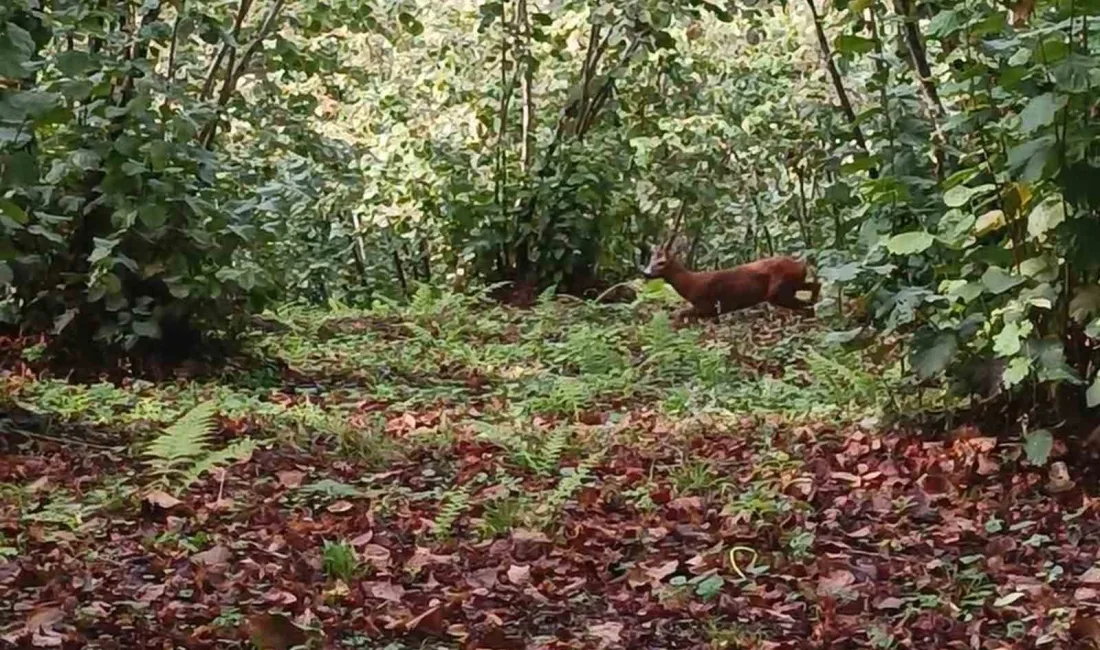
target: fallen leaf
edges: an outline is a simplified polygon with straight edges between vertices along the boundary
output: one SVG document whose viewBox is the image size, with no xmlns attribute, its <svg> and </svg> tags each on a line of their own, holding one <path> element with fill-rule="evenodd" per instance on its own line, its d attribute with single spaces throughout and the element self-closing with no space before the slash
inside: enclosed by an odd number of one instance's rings
<svg viewBox="0 0 1100 650">
<path fill-rule="evenodd" d="M 306 633 L 285 616 L 280 614 L 261 614 L 251 617 L 248 621 L 248 625 L 250 636 L 257 650 L 289 650 L 293 647 L 303 645 L 309 640 Z"/>
<path fill-rule="evenodd" d="M 587 634 L 600 640 L 600 646 L 605 647 L 606 645 L 621 644 L 621 635 L 623 628 L 623 624 L 616 622 L 607 622 L 598 624 L 592 624 L 587 627 Z"/>
<path fill-rule="evenodd" d="M 284 470 L 278 472 L 277 475 L 279 483 L 285 488 L 291 489 L 300 487 L 305 477 L 305 473 L 297 470 Z"/>
<path fill-rule="evenodd" d="M 845 591 L 850 586 L 855 582 L 855 577 L 850 571 L 844 570 L 836 570 L 825 576 L 819 578 L 817 590 L 820 595 L 827 596 L 834 596 Z"/>
<path fill-rule="evenodd" d="M 194 554 L 190 559 L 197 564 L 213 567 L 225 565 L 232 559 L 232 554 L 229 549 L 221 545 L 217 545 L 205 551 Z"/>
<path fill-rule="evenodd" d="M 142 602 L 150 603 L 161 597 L 164 593 L 166 589 L 166 584 L 162 583 L 158 584 L 145 584 L 139 591 L 138 600 Z"/>
<path fill-rule="evenodd" d="M 1100 566 L 1094 565 L 1077 578 L 1082 585 L 1100 585 Z"/>
<path fill-rule="evenodd" d="M 405 589 L 401 586 L 386 582 L 386 583 L 379 582 L 371 585 L 370 594 L 376 598 L 393 602 L 400 602 L 405 594 Z"/>
<path fill-rule="evenodd" d="M 472 587 L 490 590 L 494 588 L 497 584 L 497 569 L 491 567 L 478 570 L 471 573 L 466 576 L 466 580 Z"/>
<path fill-rule="evenodd" d="M 524 585 L 530 583 L 530 567 L 526 565 L 511 565 L 507 572 L 507 576 L 510 582 L 518 586 Z"/>
<path fill-rule="evenodd" d="M 25 488 L 28 493 L 34 494 L 42 490 L 48 486 L 49 482 L 49 477 L 45 475 L 30 484 Z"/>
<path fill-rule="evenodd" d="M 377 569 L 385 569 L 390 565 L 392 556 L 389 550 L 382 546 L 375 544 L 368 544 L 358 553 L 363 560 Z"/>
<path fill-rule="evenodd" d="M 894 597 L 886 597 L 877 603 L 876 608 L 882 610 L 897 610 L 904 606 L 905 603 L 902 599 Z"/>
<path fill-rule="evenodd" d="M 165 510 L 171 509 L 181 504 L 183 502 L 162 490 L 154 490 L 145 494 L 144 500 L 152 505 Z"/>
<path fill-rule="evenodd" d="M 31 644 L 36 647 L 62 647 L 64 638 L 55 634 L 52 633 L 48 634 L 36 634 L 32 635 Z"/>
<path fill-rule="evenodd" d="M 644 571 L 648 577 L 655 582 L 660 582 L 677 571 L 679 564 L 678 560 L 673 559 L 655 567 L 648 568 Z"/>
<path fill-rule="evenodd" d="M 331 513 L 338 514 L 346 512 L 350 510 L 354 507 L 353 504 L 345 500 L 339 500 L 327 506 L 326 510 Z"/>
<path fill-rule="evenodd" d="M 297 596 L 288 591 L 282 590 L 275 590 L 265 594 L 264 600 L 269 603 L 286 606 L 296 603 L 298 600 Z"/>
<path fill-rule="evenodd" d="M 373 538 L 373 531 L 368 531 L 360 535 L 351 540 L 351 545 L 357 548 L 365 545 L 369 543 Z"/>
<path fill-rule="evenodd" d="M 996 607 L 1006 607 L 1014 603 L 1025 595 L 1023 592 L 1016 591 L 1002 596 L 994 601 L 993 606 Z"/>
</svg>

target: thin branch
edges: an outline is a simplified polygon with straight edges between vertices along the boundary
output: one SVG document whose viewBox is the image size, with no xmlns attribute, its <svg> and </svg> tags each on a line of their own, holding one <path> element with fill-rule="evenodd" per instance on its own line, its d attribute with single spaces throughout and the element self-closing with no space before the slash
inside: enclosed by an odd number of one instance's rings
<svg viewBox="0 0 1100 650">
<path fill-rule="evenodd" d="M 229 43 L 223 43 L 209 69 L 199 98 L 204 101 L 211 97 L 217 74 L 222 62 L 232 49 L 233 53 L 237 48 Z M 234 43 L 238 40 L 245 19 L 251 8 L 253 0 L 241 0 L 235 20 L 232 35 Z M 232 73 L 232 62 L 228 67 L 228 73 Z"/>
<path fill-rule="evenodd" d="M 167 82 L 170 84 L 174 82 L 177 51 L 180 24 L 182 19 L 185 15 L 186 4 L 186 0 L 179 0 L 179 5 L 177 9 L 177 15 L 173 25 L 173 29 L 170 44 L 168 65 L 167 66 Z"/>
<path fill-rule="evenodd" d="M 218 100 L 218 106 L 219 110 L 226 106 L 234 91 L 239 80 L 250 63 L 251 59 L 260 48 L 264 39 L 270 34 L 279 15 L 286 4 L 285 0 L 275 0 L 264 19 L 255 37 L 246 49 L 239 62 L 234 65 L 236 57 L 236 49 L 230 50 L 230 59 L 227 65 L 227 71 Z M 203 147 L 209 149 L 216 134 L 219 119 L 215 117 L 206 127 L 202 136 L 201 143 Z M 243 0 L 244 3 L 252 0 Z"/>
<path fill-rule="evenodd" d="M 811 13 L 822 58 L 832 82 L 843 112 L 849 121 L 853 136 L 857 142 L 866 152 L 870 150 L 857 120 L 857 116 L 844 86 L 842 78 L 833 58 L 830 46 L 819 14 L 813 0 L 805 0 Z"/>
</svg>

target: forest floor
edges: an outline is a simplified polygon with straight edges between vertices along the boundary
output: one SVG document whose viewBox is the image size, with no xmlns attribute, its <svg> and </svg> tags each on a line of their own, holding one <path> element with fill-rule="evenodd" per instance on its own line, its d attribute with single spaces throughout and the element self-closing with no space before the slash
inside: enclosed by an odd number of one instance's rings
<svg viewBox="0 0 1100 650">
<path fill-rule="evenodd" d="M 0 646 L 50 648 L 421 648 L 1079 648 L 1100 640 L 1100 521 L 1096 502 L 1071 481 L 1027 465 L 1020 446 L 966 426 L 942 435 L 884 423 L 883 409 L 915 403 L 886 361 L 826 346 L 817 321 L 767 309 L 741 313 L 723 323 L 673 329 L 662 307 L 550 302 L 525 311 L 475 303 L 472 299 L 420 295 L 406 309 L 282 314 L 287 330 L 249 337 L 254 363 L 224 369 L 216 378 L 76 384 L 33 370 L 34 349 L 0 376 L 0 390 L 9 396 L 0 429 Z M 242 460 L 191 480 L 148 455 L 150 440 L 173 443 L 214 464 L 210 452 L 247 438 L 257 444 Z M 165 428 L 205 400 L 219 409 L 207 450 L 200 439 L 166 441 Z"/>
</svg>

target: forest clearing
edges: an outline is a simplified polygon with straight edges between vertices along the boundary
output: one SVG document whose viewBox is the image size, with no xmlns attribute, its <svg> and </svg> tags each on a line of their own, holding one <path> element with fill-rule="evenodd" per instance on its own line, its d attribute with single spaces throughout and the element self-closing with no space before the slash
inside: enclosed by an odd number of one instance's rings
<svg viewBox="0 0 1100 650">
<path fill-rule="evenodd" d="M 426 294 L 410 308 L 374 313 L 289 314 L 285 332 L 252 336 L 256 362 L 208 380 L 157 385 L 140 381 L 82 386 L 13 372 L 4 385 L 18 402 L 52 417 L 18 421 L 29 437 L 4 457 L 0 597 L 13 606 L 26 647 L 244 647 L 257 628 L 263 647 L 391 648 L 734 648 L 1070 646 L 1069 639 L 1095 639 L 1100 525 L 1092 498 L 1027 464 L 1025 451 L 967 426 L 940 436 L 878 421 L 877 410 L 889 400 L 914 401 L 874 360 L 821 345 L 822 331 L 812 320 L 765 307 L 704 328 L 674 328 L 659 308 L 552 301 L 524 311 Z M 171 448 L 166 428 L 200 403 L 218 405 L 203 452 L 172 465 L 148 455 L 147 439 Z M 249 451 L 196 478 L 187 478 L 195 463 L 247 439 Z"/>
</svg>

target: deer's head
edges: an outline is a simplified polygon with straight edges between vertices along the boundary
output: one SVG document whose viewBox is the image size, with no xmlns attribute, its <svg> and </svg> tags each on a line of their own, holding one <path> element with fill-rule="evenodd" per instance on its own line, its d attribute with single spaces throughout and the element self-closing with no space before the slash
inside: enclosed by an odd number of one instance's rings
<svg viewBox="0 0 1100 650">
<path fill-rule="evenodd" d="M 683 213 L 683 203 L 677 215 L 674 225 L 665 241 L 653 247 L 649 262 L 642 270 L 642 275 L 648 279 L 652 279 L 664 277 L 667 271 L 676 261 L 678 249 L 683 247 L 676 245 L 679 240 L 679 230 Z"/>
</svg>

